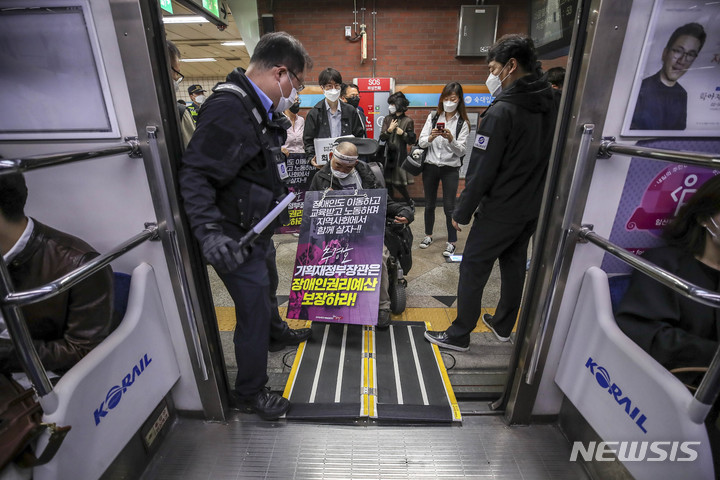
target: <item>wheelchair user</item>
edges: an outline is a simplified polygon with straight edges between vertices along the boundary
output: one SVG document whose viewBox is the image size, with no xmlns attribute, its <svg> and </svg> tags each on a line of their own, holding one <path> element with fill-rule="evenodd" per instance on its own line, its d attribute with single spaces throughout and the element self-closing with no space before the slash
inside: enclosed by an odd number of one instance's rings
<svg viewBox="0 0 720 480">
<path fill-rule="evenodd" d="M 314 176 L 309 189 L 311 191 L 316 191 L 329 189 L 336 190 L 374 189 L 382 188 L 367 163 L 358 161 L 358 153 L 357 148 L 352 142 L 340 142 L 330 154 L 330 160 Z M 390 323 L 390 301 L 389 290 L 390 284 L 388 276 L 387 263 L 390 254 L 386 246 L 383 247 L 383 254 L 378 322 L 377 328 L 387 328 Z M 412 207 L 394 201 L 388 195 L 386 215 L 395 223 L 410 224 L 414 219 L 414 213 Z"/>
</svg>

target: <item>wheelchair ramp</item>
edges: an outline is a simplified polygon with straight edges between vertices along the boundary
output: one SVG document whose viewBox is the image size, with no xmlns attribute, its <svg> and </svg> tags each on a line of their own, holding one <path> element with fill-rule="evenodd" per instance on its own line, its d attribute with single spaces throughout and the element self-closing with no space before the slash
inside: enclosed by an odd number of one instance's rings
<svg viewBox="0 0 720 480">
<path fill-rule="evenodd" d="M 393 322 L 388 329 L 378 330 L 370 326 L 320 323 L 312 323 L 313 336 L 299 348 L 283 395 L 291 400 L 292 406 L 285 418 L 292 420 L 350 421 L 365 417 L 380 421 L 403 422 L 460 422 L 461 415 L 438 348 L 423 339 L 427 324 L 420 322 Z"/>
</svg>

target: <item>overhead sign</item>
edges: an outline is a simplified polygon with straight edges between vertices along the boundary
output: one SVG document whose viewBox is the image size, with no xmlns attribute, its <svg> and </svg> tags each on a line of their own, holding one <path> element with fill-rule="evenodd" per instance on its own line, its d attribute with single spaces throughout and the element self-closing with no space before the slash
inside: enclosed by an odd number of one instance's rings
<svg viewBox="0 0 720 480">
<path fill-rule="evenodd" d="M 394 79 L 390 78 L 357 78 L 357 82 L 358 88 L 360 92 L 390 91 L 394 90 Z"/>
<path fill-rule="evenodd" d="M 227 26 L 227 5 L 221 5 L 221 0 L 182 0 L 182 4 L 190 8 L 195 12 L 207 18 L 214 24 L 219 25 Z M 171 1 L 169 0 L 160 0 L 163 1 Z"/>
<path fill-rule="evenodd" d="M 160 0 L 160 5 L 162 9 L 172 14 L 173 13 L 172 4 L 172 0 Z"/>
</svg>

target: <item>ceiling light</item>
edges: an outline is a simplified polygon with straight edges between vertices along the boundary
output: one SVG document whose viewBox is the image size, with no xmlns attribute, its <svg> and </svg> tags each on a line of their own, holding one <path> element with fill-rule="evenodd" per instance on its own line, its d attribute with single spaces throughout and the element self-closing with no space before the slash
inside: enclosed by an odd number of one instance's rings
<svg viewBox="0 0 720 480">
<path fill-rule="evenodd" d="M 246 42 L 242 41 L 229 41 L 227 42 L 222 42 L 221 45 L 226 46 L 244 46 Z"/>
<path fill-rule="evenodd" d="M 197 62 L 216 62 L 216 58 L 191 58 L 187 59 L 181 59 L 182 62 L 186 62 L 190 63 Z"/>
<path fill-rule="evenodd" d="M 173 16 L 163 16 L 163 23 L 168 24 L 173 24 L 196 23 L 208 23 L 209 21 L 204 17 L 200 16 L 184 15 L 177 15 Z"/>
</svg>

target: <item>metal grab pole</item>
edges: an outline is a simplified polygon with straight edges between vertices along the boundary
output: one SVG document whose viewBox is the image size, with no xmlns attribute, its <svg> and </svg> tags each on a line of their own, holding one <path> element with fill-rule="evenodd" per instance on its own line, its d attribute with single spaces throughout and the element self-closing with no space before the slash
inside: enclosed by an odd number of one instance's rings
<svg viewBox="0 0 720 480">
<path fill-rule="evenodd" d="M 126 153 L 133 158 L 141 156 L 139 145 L 136 139 L 129 139 L 126 143 L 109 147 L 103 149 L 92 151 L 70 152 L 66 153 L 36 156 L 20 159 L 0 159 L 0 174 L 22 172 L 39 168 L 75 162 L 85 160 Z"/>
<path fill-rule="evenodd" d="M 94 274 L 125 253 L 146 241 L 157 237 L 158 227 L 154 224 L 147 224 L 144 231 L 108 252 L 93 259 L 67 274 L 52 282 L 36 288 L 19 292 L 6 293 L 1 300 L 4 305 L 19 306 L 37 303 L 65 291 Z"/>
<path fill-rule="evenodd" d="M 549 295 L 545 298 L 541 320 L 540 331 L 535 340 L 525 379 L 527 385 L 531 385 L 534 381 L 547 332 L 550 313 L 557 294 L 557 283 L 564 265 L 565 248 L 570 232 L 570 223 L 573 216 L 574 205 L 578 204 L 576 200 L 580 193 L 578 182 L 574 181 L 568 194 L 567 204 L 571 206 L 566 210 L 562 224 L 563 236 L 559 247 L 556 252 L 550 283 L 552 290 Z M 584 124 L 578 151 L 574 178 L 579 178 L 578 172 L 584 170 L 592 141 L 592 135 L 595 128 L 594 124 Z"/>
<path fill-rule="evenodd" d="M 607 240 L 593 232 L 589 227 L 584 225 L 579 231 L 578 236 L 581 241 L 587 241 L 594 244 L 633 267 L 678 293 L 700 303 L 713 307 L 720 307 L 720 294 L 702 288 L 692 283 L 657 266 L 651 262 L 633 254 Z"/>
<path fill-rule="evenodd" d="M 715 168 L 720 167 L 720 156 L 716 155 L 691 152 L 684 152 L 651 148 L 633 145 L 625 145 L 616 143 L 612 140 L 604 140 L 601 144 L 599 151 L 598 156 L 602 158 L 610 158 L 613 153 L 656 160 Z"/>
</svg>

